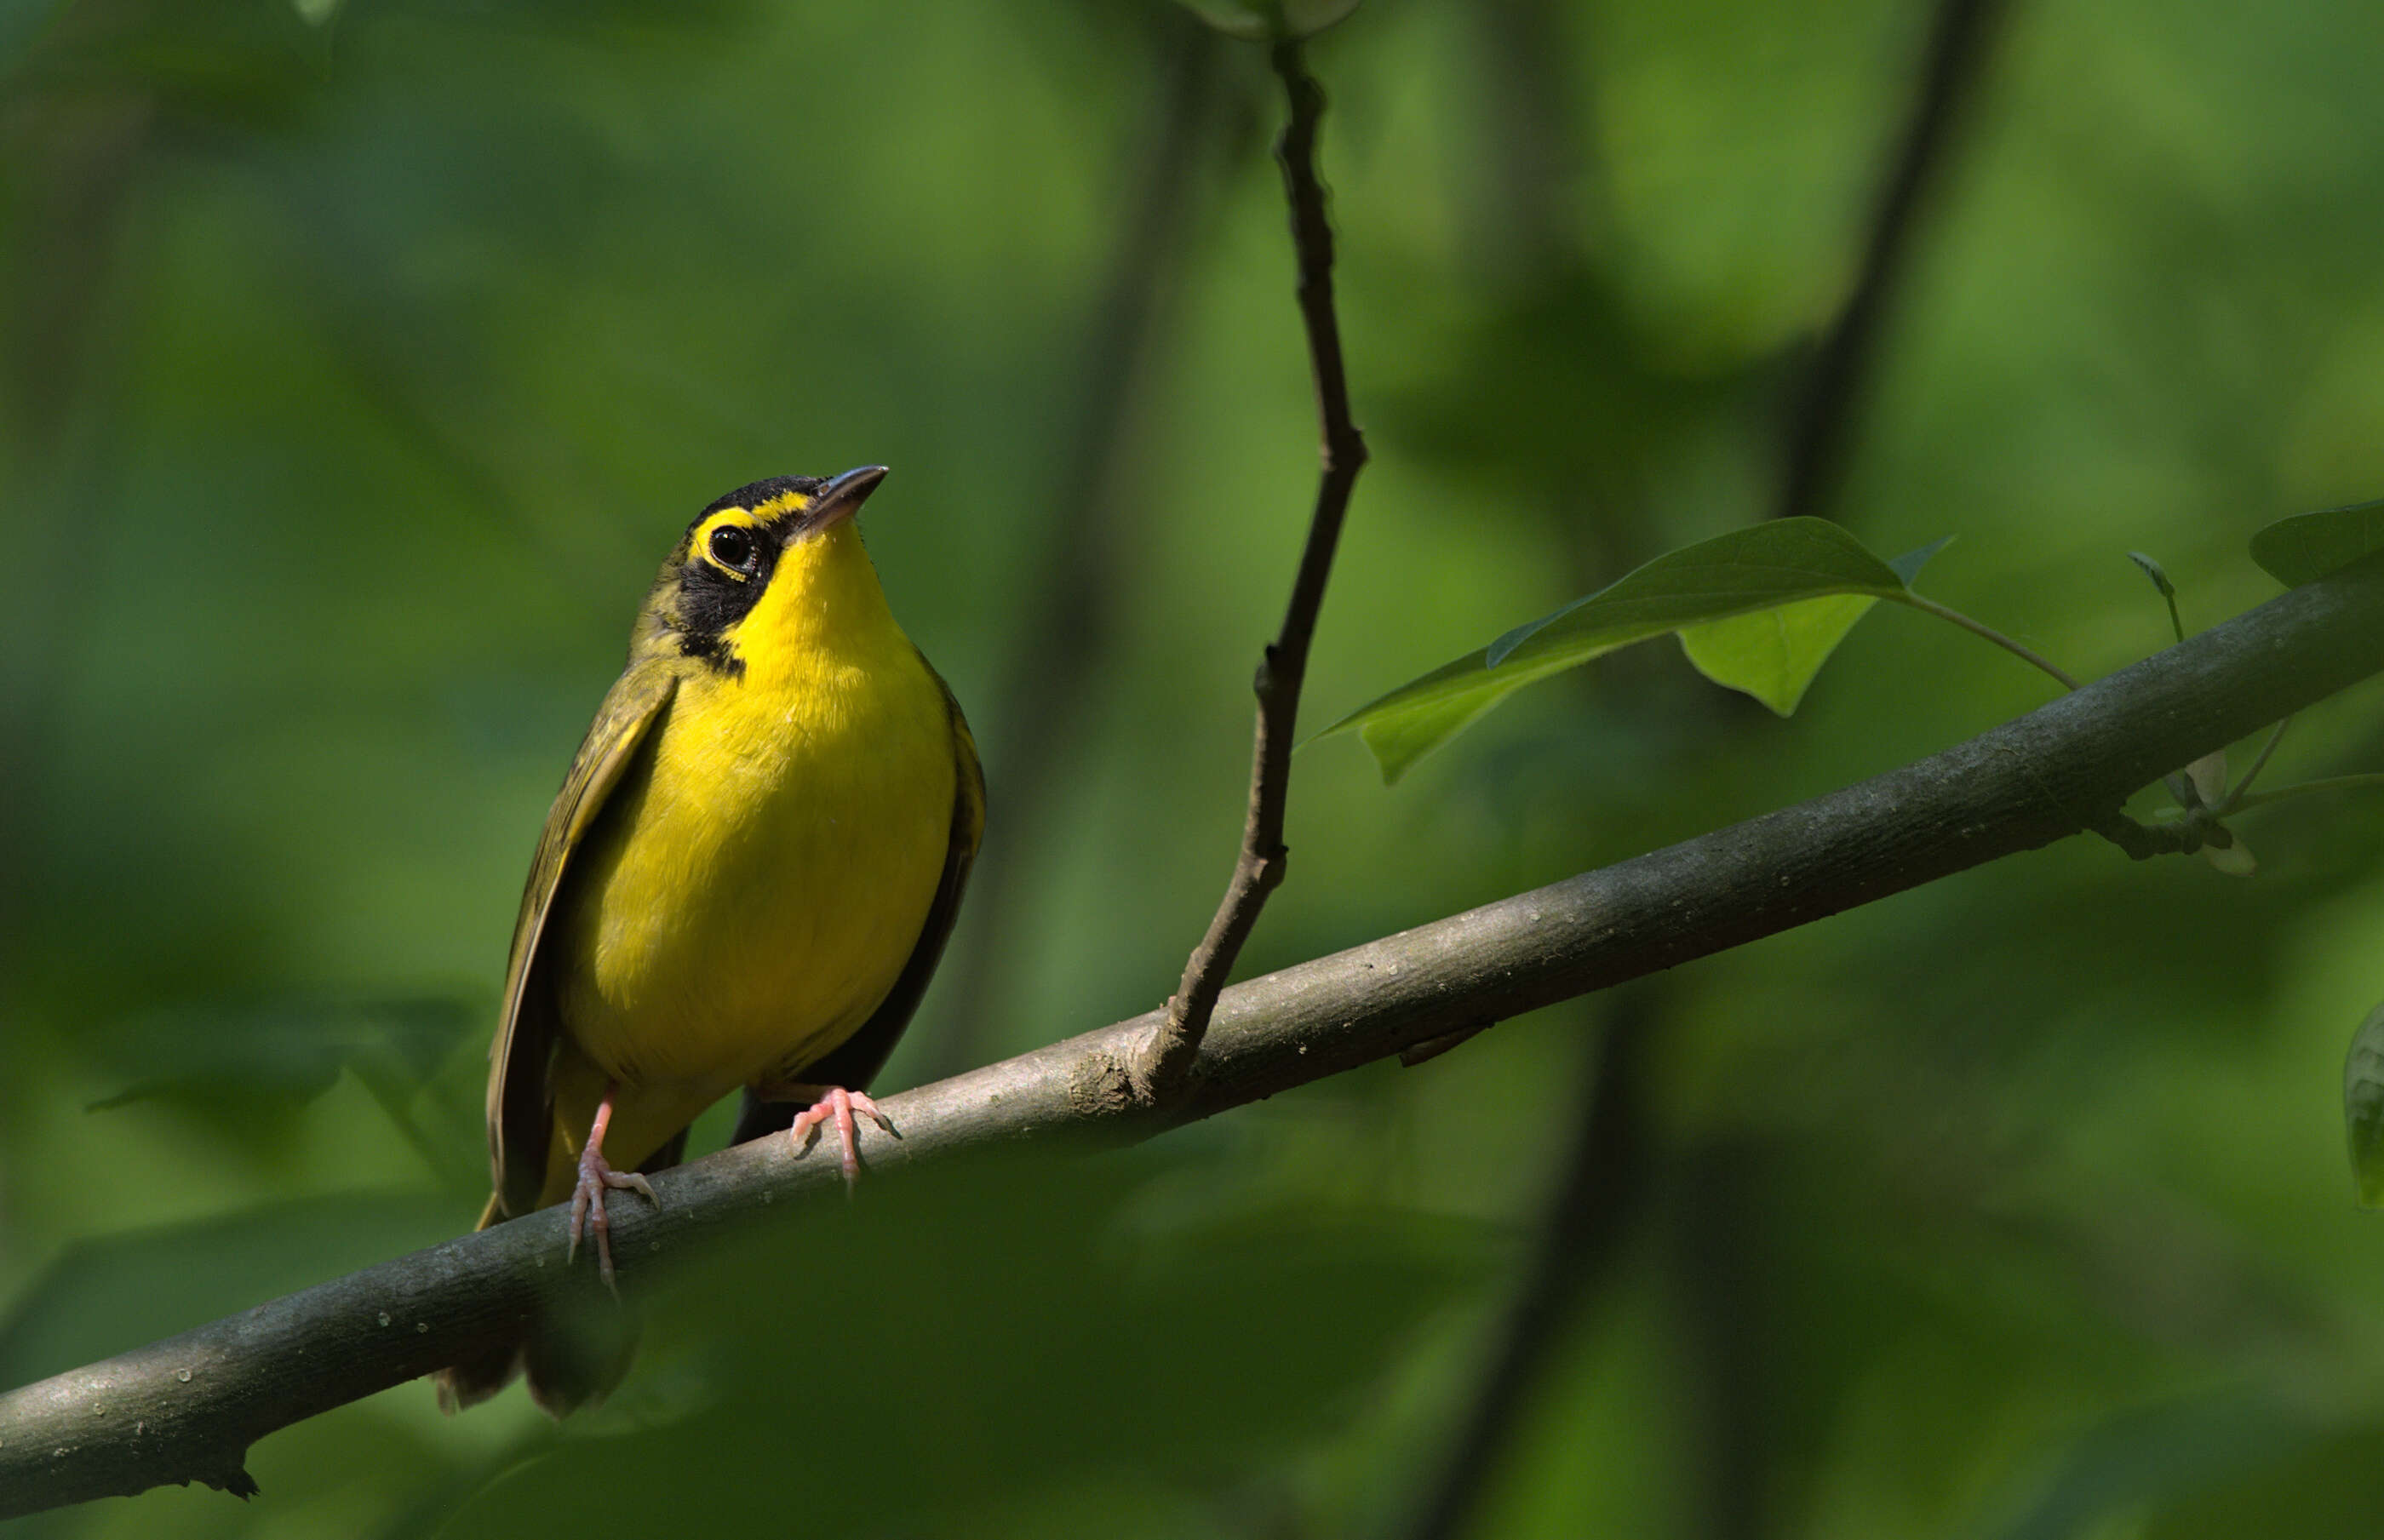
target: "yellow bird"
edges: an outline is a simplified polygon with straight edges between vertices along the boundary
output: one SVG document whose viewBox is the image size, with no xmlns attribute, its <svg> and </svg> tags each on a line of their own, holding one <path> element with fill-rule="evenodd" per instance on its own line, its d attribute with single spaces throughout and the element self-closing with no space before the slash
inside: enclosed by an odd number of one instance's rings
<svg viewBox="0 0 2384 1540">
<path fill-rule="evenodd" d="M 572 1251 L 591 1227 L 602 1273 L 612 1279 L 605 1192 L 623 1187 L 654 1197 L 642 1174 L 676 1163 L 695 1116 L 741 1087 L 749 1095 L 738 1138 L 776 1127 L 767 1103 L 808 1104 L 791 1124 L 797 1148 L 824 1123 L 838 1128 L 848 1185 L 856 1174 L 853 1112 L 885 1120 L 863 1093 L 918 1004 L 949 936 L 983 828 L 984 786 L 970 731 L 949 689 L 895 621 L 851 516 L 887 474 L 874 466 L 828 479 L 780 477 L 741 488 L 702 511 L 663 566 L 636 621 L 627 669 L 604 699 L 546 820 L 515 930 L 487 1097 L 494 1189 L 480 1227 L 570 1198 Z M 609 1389 L 627 1365 L 626 1347 L 607 1364 L 541 1350 L 532 1339 L 441 1372 L 440 1392 L 450 1410 L 488 1397 L 526 1367 L 533 1395 L 557 1415 Z"/>
</svg>

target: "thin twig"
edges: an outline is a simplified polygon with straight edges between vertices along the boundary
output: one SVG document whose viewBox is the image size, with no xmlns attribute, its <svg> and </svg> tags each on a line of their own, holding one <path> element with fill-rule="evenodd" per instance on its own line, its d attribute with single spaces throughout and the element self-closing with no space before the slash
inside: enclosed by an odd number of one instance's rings
<svg viewBox="0 0 2384 1540">
<path fill-rule="evenodd" d="M 1283 834 L 1298 703 L 1312 636 L 1354 482 L 1368 455 L 1352 418 L 1332 286 L 1333 242 L 1324 187 L 1315 168 L 1316 143 L 1325 101 L 1296 40 L 1275 43 L 1271 60 L 1286 91 L 1290 116 L 1277 145 L 1298 265 L 1298 298 L 1307 337 L 1321 425 L 1321 476 L 1308 536 L 1280 634 L 1265 651 L 1253 683 L 1258 701 L 1250 793 L 1240 852 L 1224 897 L 1165 1010 L 1163 1023 L 1132 1066 L 1133 1087 L 1147 1100 L 1159 1103 L 1176 1094 L 1192 1065 L 1226 979 L 1268 897 L 1283 881 L 1287 855 Z"/>
<path fill-rule="evenodd" d="M 1990 54 L 2004 0 L 1943 0 L 1934 17 L 1924 74 L 1892 170 L 1882 186 L 1856 285 L 1819 352 L 1794 409 L 1775 517 L 1821 513 L 1840 478 L 1853 424 L 1879 355 L 1878 344 L 1908 257 L 1924 195 L 1951 145 L 1957 112 Z"/>
<path fill-rule="evenodd" d="M 2322 579 L 1952 749 L 1831 795 L 1238 986 L 1223 996 L 1186 1099 L 1156 1113 L 1130 1087 L 1128 1064 L 1160 1024 L 1157 1012 L 882 1101 L 900 1137 L 863 1128 L 863 1156 L 882 1173 L 987 1148 L 1085 1136 L 1127 1141 L 1322 1079 L 1447 1034 L 1655 973 L 2069 836 L 2162 774 L 2384 668 L 2384 560 Z M 0 1396 L 0 1518 L 179 1481 L 242 1487 L 246 1447 L 267 1434 L 510 1340 L 526 1316 L 597 1287 L 588 1269 L 562 1270 L 565 1216 L 558 1207 L 366 1270 L 134 1351 Z M 653 1264 L 781 1209 L 774 1200 L 840 1189 L 836 1161 L 789 1159 L 783 1140 L 760 1140 L 657 1175 L 660 1208 L 627 1210 L 615 1233 L 622 1279 L 632 1288 Z"/>
</svg>

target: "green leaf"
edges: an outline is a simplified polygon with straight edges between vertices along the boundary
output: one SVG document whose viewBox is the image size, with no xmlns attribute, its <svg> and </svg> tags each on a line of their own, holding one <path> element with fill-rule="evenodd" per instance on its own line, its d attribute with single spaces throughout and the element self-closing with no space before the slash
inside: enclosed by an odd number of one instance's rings
<svg viewBox="0 0 2384 1540">
<path fill-rule="evenodd" d="M 2384 547 L 2384 500 L 2303 514 L 2278 520 L 2254 532 L 2249 551 L 2258 565 L 2289 588 L 2310 583 Z"/>
<path fill-rule="evenodd" d="M 2256 873 L 2256 860 L 2246 845 L 2238 838 L 2225 847 L 2206 842 L 2201 847 L 2200 853 L 2213 869 L 2226 876 L 2247 877 Z"/>
<path fill-rule="evenodd" d="M 1812 599 L 1681 628 L 1679 636 L 1688 661 L 1712 682 L 1747 693 L 1783 718 L 1794 713 L 1814 678 L 1838 645 L 1877 600 L 1869 595 L 1845 594 Z M 1953 540 L 1950 535 L 1886 563 L 1907 587 L 1932 556 Z"/>
<path fill-rule="evenodd" d="M 1887 564 L 1907 588 L 1913 582 L 1929 561 L 1955 539 L 1954 535 L 1946 535 L 1922 547 L 1890 560 Z"/>
<path fill-rule="evenodd" d="M 1603 652 L 1688 624 L 1827 593 L 1863 592 L 1883 595 L 1904 590 L 1906 579 L 1839 526 L 1818 518 L 1801 517 L 1769 522 L 1728 533 L 1659 556 L 1605 589 L 1500 637 L 1486 651 L 1487 665 L 1497 668 L 1521 652 L 1539 656 L 1591 645 Z"/>
<path fill-rule="evenodd" d="M 1357 8 L 1361 0 L 1180 0 L 1206 24 L 1225 34 L 1247 41 L 1268 42 L 1303 40 L 1343 20 Z"/>
<path fill-rule="evenodd" d="M 1866 595 L 1837 595 L 1809 600 L 1681 628 L 1679 638 L 1689 662 L 1712 682 L 1750 694 L 1780 716 L 1793 715 L 1817 673 L 1844 638 L 1877 601 Z"/>
<path fill-rule="evenodd" d="M 2344 1108 L 2352 1163 L 2363 1205 L 2384 1208 L 2384 1005 L 2380 1005 L 2366 1017 L 2353 1038 L 2344 1066 Z"/>
<path fill-rule="evenodd" d="M 1553 662 L 1534 669 L 1515 667 L 1488 674 L 1483 652 L 1478 652 L 1424 676 L 1325 729 L 1323 736 L 1356 727 L 1363 742 L 1378 761 L 1385 784 L 1395 783 L 1410 765 L 1495 706 L 1515 689 L 1573 665 L 1568 662 Z"/>
<path fill-rule="evenodd" d="M 2226 749 L 2223 747 L 2192 762 L 2182 773 L 2191 784 L 2202 805 L 2213 809 L 2219 809 L 2228 795 L 2229 769 Z"/>
<path fill-rule="evenodd" d="M 1376 699 L 1325 729 L 1323 736 L 1355 728 L 1380 764 L 1386 782 L 1396 781 L 1410 765 L 1521 687 L 1638 641 L 1681 629 L 1691 661 L 1711 678 L 1754 695 L 1776 711 L 1792 710 L 1820 664 L 1873 600 L 1904 594 L 1907 577 L 1833 523 L 1795 517 L 1738 530 L 1661 555 L 1609 586 Z M 1943 541 L 1901 559 L 1914 573 Z M 1796 612 L 1774 620 L 1767 613 L 1792 607 Z"/>
</svg>

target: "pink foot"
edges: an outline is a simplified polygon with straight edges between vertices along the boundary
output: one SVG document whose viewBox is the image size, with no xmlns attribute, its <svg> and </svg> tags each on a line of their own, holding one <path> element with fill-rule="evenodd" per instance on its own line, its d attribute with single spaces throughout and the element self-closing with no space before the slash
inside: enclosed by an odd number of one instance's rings
<svg viewBox="0 0 2384 1540">
<path fill-rule="evenodd" d="M 607 1188 L 635 1190 L 658 1206 L 659 1202 L 647 1178 L 641 1173 L 615 1171 L 603 1158 L 600 1149 L 611 1116 L 614 1087 L 608 1087 L 578 1160 L 578 1176 L 573 1196 L 566 1263 L 576 1260 L 577 1249 L 585 1231 L 592 1229 L 602 1278 L 608 1288 L 615 1287 L 615 1276 L 609 1243 L 610 1223 L 603 1197 Z"/>
<path fill-rule="evenodd" d="M 873 1120 L 891 1135 L 894 1126 L 866 1094 L 834 1087 L 822 1088 L 823 1093 L 815 1104 L 797 1115 L 788 1130 L 793 1149 L 799 1155 L 810 1148 L 820 1126 L 833 1121 L 841 1143 L 841 1173 L 850 1196 L 861 1172 L 856 1141 L 857 1127 L 854 1117 L 856 1110 Z"/>
</svg>

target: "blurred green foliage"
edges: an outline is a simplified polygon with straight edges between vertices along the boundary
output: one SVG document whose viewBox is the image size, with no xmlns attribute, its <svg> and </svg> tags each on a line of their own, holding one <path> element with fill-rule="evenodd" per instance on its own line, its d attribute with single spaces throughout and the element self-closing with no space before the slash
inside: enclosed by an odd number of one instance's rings
<svg viewBox="0 0 2384 1540">
<path fill-rule="evenodd" d="M 482 1036 L 529 846 L 656 561 L 696 507 L 756 476 L 893 466 L 867 530 L 897 611 L 979 718 L 1061 647 L 1076 650 L 1064 753 L 1017 744 L 990 764 L 1007 940 L 978 997 L 936 996 L 884 1084 L 1103 1023 L 1163 999 L 1217 896 L 1241 820 L 1252 663 L 1278 616 L 1312 488 L 1314 440 L 1277 184 L 1257 135 L 1279 112 L 1259 48 L 1226 53 L 1196 204 L 1109 444 L 1069 438 L 1170 61 L 1212 43 L 1174 6 L 528 3 L 55 0 L 0 10 L 0 495 L 13 579 L 0 626 L 0 1360 L 21 1381 L 465 1228 L 480 1200 Z M 2249 813 L 2255 880 L 2071 841 L 1695 965 L 1657 987 L 1650 1196 L 1602 1288 L 1556 1335 L 1476 1515 L 1475 1534 L 2366 1535 L 2384 1500 L 2384 1227 L 2355 1207 L 2338 1117 L 2343 1045 L 2384 990 L 2384 802 L 2353 792 Z M 1506 1025 L 1414 1071 L 1379 1065 L 1105 1159 L 904 1179 L 794 1220 L 654 1300 L 641 1370 L 601 1414 L 553 1431 L 516 1395 L 450 1421 L 413 1385 L 269 1437 L 252 1453 L 257 1503 L 176 1488 L 28 1522 L 43 1536 L 602 1532 L 835 1522 L 890 1534 L 1379 1535 L 1402 1531 L 1465 1414 L 1583 1103 L 1598 1000 Z M 1677 546 L 1762 515 L 1798 370 L 1844 298 L 1929 18 L 1891 0 L 1381 4 L 1317 39 L 1351 379 L 1371 446 L 1308 682 L 1311 725 Z M 2384 489 L 2384 113 L 2362 8 L 2123 1 L 2015 10 L 1929 206 L 1831 514 L 1879 552 L 1958 533 L 1931 591 L 2091 677 L 2163 645 L 2169 619 L 2125 553 L 2155 554 L 2197 626 L 2273 592 L 2244 545 L 2262 522 Z M 1300 754 L 1288 835 L 1298 857 L 1245 963 L 1277 966 L 1834 788 L 2041 703 L 2047 681 L 1952 629 L 1898 615 L 1855 629 L 1792 722 L 1627 652 L 1514 702 L 1389 791 L 1347 739 Z M 2273 779 L 2384 766 L 2384 687 L 2364 686 L 2297 722 Z M 1119 443 L 1099 520 L 1100 627 L 1044 579 L 1094 537 L 1053 489 Z"/>
</svg>

